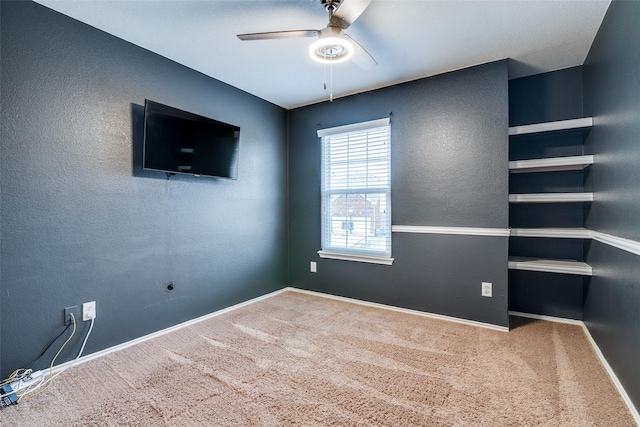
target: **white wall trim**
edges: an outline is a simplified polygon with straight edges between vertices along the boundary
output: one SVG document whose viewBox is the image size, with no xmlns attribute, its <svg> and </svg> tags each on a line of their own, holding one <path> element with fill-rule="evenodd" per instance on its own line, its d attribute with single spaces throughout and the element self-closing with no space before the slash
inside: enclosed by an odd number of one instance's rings
<svg viewBox="0 0 640 427">
<path fill-rule="evenodd" d="M 511 228 L 511 236 L 518 237 L 532 237 L 555 238 L 592 239 L 592 231 L 582 228 Z"/>
<path fill-rule="evenodd" d="M 340 253 L 329 251 L 321 250 L 317 252 L 320 258 L 333 259 L 360 262 L 376 264 L 387 265 L 392 265 L 395 258 L 389 257 L 375 256 L 363 255 L 347 253 Z"/>
<path fill-rule="evenodd" d="M 402 308 L 384 304 L 370 302 L 346 297 L 337 296 L 329 294 L 289 287 L 285 290 L 287 290 L 330 299 L 361 305 L 369 307 L 383 309 L 408 314 L 414 315 L 457 323 L 494 330 L 504 332 L 508 332 L 510 328 L 491 324 L 443 315 Z"/>
<path fill-rule="evenodd" d="M 437 234 L 462 235 L 492 236 L 507 237 L 511 234 L 509 229 L 495 228 L 484 228 L 462 227 L 452 227 L 430 226 L 418 226 L 396 225 L 392 225 L 392 232 L 416 233 Z"/>
<path fill-rule="evenodd" d="M 525 313 L 513 311 L 509 311 L 509 315 L 524 317 L 554 322 L 571 324 L 581 326 L 587 338 L 591 344 L 597 356 L 620 394 L 621 397 L 629 410 L 637 425 L 640 426 L 640 414 L 634 405 L 626 391 L 622 385 L 611 367 L 608 363 L 591 334 L 585 323 L 579 320 L 561 318 L 557 317 Z"/>
<path fill-rule="evenodd" d="M 596 231 L 591 231 L 593 239 L 600 242 L 634 254 L 636 255 L 640 255 L 640 242 L 628 239 L 618 237 L 604 233 Z"/>
<path fill-rule="evenodd" d="M 277 295 L 286 292 L 287 288 L 284 288 L 246 301 L 199 317 L 140 337 L 87 355 L 75 360 L 69 361 L 53 367 L 53 374 L 78 365 L 127 348 L 146 341 L 175 331 L 200 322 L 238 309 Z M 100 321 L 97 318 L 96 322 Z"/>
<path fill-rule="evenodd" d="M 529 235 L 532 237 L 556 237 L 551 234 L 557 234 L 557 238 L 579 238 L 592 239 L 608 245 L 640 256 L 640 242 L 615 236 L 600 232 L 587 229 L 576 229 L 569 232 L 568 229 L 556 229 L 551 228 L 537 229 L 512 229 L 490 228 L 458 227 L 424 226 L 392 225 L 392 232 L 427 234 L 471 235 L 484 236 L 496 236 L 500 237 L 517 236 L 526 237 Z M 545 232 L 549 236 L 541 236 L 539 230 Z"/>
</svg>

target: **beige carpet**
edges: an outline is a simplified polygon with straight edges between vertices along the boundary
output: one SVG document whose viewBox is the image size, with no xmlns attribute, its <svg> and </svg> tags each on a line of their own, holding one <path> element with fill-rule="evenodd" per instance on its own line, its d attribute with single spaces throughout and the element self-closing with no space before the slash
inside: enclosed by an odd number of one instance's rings
<svg viewBox="0 0 640 427">
<path fill-rule="evenodd" d="M 633 420 L 579 326 L 512 318 L 512 332 L 500 332 L 291 292 L 287 292 L 87 363 L 63 373 L 49 390 L 34 399 L 0 410 L 1 426 L 52 426 L 64 425 L 93 426 L 317 426 L 634 426 Z"/>
</svg>

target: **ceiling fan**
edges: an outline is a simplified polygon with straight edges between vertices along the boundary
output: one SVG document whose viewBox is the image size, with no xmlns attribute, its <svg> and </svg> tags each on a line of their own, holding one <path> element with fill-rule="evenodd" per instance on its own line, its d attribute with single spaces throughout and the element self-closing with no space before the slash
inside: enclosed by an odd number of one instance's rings
<svg viewBox="0 0 640 427">
<path fill-rule="evenodd" d="M 323 30 L 295 30 L 241 34 L 236 35 L 242 41 L 311 37 L 319 38 L 309 46 L 309 54 L 316 61 L 330 64 L 342 62 L 352 59 L 358 65 L 365 69 L 369 69 L 377 65 L 375 59 L 361 46 L 344 32 L 366 9 L 373 0 L 320 0 L 321 4 L 329 12 L 329 23 Z"/>
</svg>

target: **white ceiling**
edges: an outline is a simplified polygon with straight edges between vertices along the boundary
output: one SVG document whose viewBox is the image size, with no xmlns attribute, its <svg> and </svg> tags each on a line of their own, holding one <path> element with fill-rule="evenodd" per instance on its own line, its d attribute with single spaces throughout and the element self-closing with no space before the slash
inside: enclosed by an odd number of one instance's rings
<svg viewBox="0 0 640 427">
<path fill-rule="evenodd" d="M 379 62 L 378 66 L 366 71 L 351 62 L 333 65 L 333 98 L 510 57 L 510 78 L 582 65 L 611 0 L 539 0 L 531 1 L 509 0 L 469 1 L 399 0 L 373 0 L 372 4 L 345 32 L 361 44 Z M 307 53 L 312 38 L 241 42 L 235 35 L 241 33 L 303 29 L 322 29 L 327 25 L 328 15 L 317 0 L 37 0 L 41 4 L 285 108 L 293 108 L 329 99 L 329 92 L 323 89 L 325 66 L 312 60 Z"/>
</svg>

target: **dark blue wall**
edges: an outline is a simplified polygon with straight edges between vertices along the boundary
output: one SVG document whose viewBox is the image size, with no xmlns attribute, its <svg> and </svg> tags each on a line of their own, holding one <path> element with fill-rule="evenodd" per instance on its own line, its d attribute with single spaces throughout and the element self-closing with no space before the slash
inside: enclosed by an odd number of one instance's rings
<svg viewBox="0 0 640 427">
<path fill-rule="evenodd" d="M 596 198 L 586 218 L 587 228 L 640 242 L 640 24 L 640 2 L 626 1 L 612 1 L 584 65 L 584 113 L 594 117 L 594 126 L 588 137 L 586 147 L 587 154 L 595 154 L 595 160 L 586 182 L 587 190 L 595 192 Z M 640 353 L 640 257 L 598 242 L 593 242 L 586 259 L 594 267 L 594 275 L 587 290 L 584 312 L 585 321 L 592 335 L 638 409 L 640 406 L 640 365 L 637 360 Z"/>
<path fill-rule="evenodd" d="M 393 233 L 395 264 L 391 267 L 317 258 L 320 241 L 320 149 L 315 129 L 392 116 L 393 224 L 508 228 L 507 105 L 511 104 L 511 125 L 579 117 L 575 81 L 538 76 L 512 82 L 509 95 L 505 60 L 287 112 L 273 105 L 31 2 L 0 2 L 1 21 L 0 262 L 0 375 L 29 363 L 61 328 L 63 307 L 96 299 L 98 319 L 86 352 L 93 352 L 285 286 L 289 262 L 289 283 L 293 286 L 507 326 L 507 238 Z M 640 3 L 613 1 L 584 66 L 584 116 L 594 115 L 596 125 L 587 139 L 586 152 L 596 154 L 596 163 L 586 175 L 586 189 L 599 195 L 587 211 L 569 209 L 553 216 L 557 226 L 576 226 L 584 220 L 588 228 L 640 241 L 640 143 L 640 89 L 637 78 L 640 59 Z M 239 181 L 167 176 L 140 170 L 143 99 L 147 98 L 242 126 Z M 640 351 L 640 270 L 637 256 L 596 242 L 586 246 L 596 276 L 584 285 L 584 317 L 589 329 L 637 407 L 640 401 L 640 371 L 635 358 Z M 545 281 L 544 298 L 530 297 L 531 304 L 548 304 L 548 295 L 563 303 L 578 298 Z M 532 220 L 548 226 L 543 210 L 536 214 L 512 214 L 511 226 L 525 227 Z M 579 146 L 559 147 L 550 143 L 529 156 L 572 154 Z M 535 253 L 549 250 L 542 244 L 513 240 L 512 246 Z M 494 282 L 494 298 L 480 298 L 480 281 Z M 541 88 L 546 92 L 523 110 L 513 107 Z M 552 183 L 574 189 L 580 179 L 570 174 L 566 181 Z M 527 189 L 536 183 L 517 177 L 512 185 Z M 287 212 L 287 129 L 289 135 L 289 204 Z M 581 250 L 570 242 L 556 250 L 574 252 Z M 318 261 L 318 274 L 309 273 L 309 261 Z M 174 282 L 174 291 L 166 291 L 167 282 Z M 290 230 L 287 253 L 287 213 Z"/>
<path fill-rule="evenodd" d="M 582 67 L 573 67 L 567 69 L 509 80 L 509 108 L 510 126 L 515 126 L 579 118 L 583 117 L 583 98 L 582 94 L 583 78 Z M 509 274 L 509 310 L 577 319 L 583 319 L 584 285 L 590 280 L 581 276 L 513 270 Z M 510 205 L 510 228 L 560 227 L 577 228 L 584 226 L 584 212 L 589 206 L 582 203 L 552 203 L 548 204 L 523 203 Z M 538 135 L 525 135 L 510 138 L 509 159 L 513 160 L 582 155 L 584 150 L 584 131 L 574 132 L 556 132 Z M 510 174 L 510 193 L 583 192 L 585 171 L 554 172 Z M 564 259 L 584 261 L 584 241 L 579 239 L 558 239 L 510 237 L 510 256 Z"/>
<path fill-rule="evenodd" d="M 29 363 L 61 328 L 64 307 L 97 300 L 97 321 L 85 352 L 91 353 L 286 286 L 286 114 L 285 110 L 32 2 L 1 2 L 2 109 L 1 158 L 1 309 L 2 375 Z M 146 98 L 241 126 L 240 155 L 238 180 L 173 176 L 141 171 L 142 106 Z M 176 288 L 169 293 L 165 287 L 170 281 Z"/>
<path fill-rule="evenodd" d="M 583 80 L 582 67 L 573 67 L 562 70 L 509 80 L 509 126 L 518 126 L 552 121 L 573 119 L 583 117 L 582 86 Z"/>
<path fill-rule="evenodd" d="M 500 61 L 488 64 L 293 110 L 289 111 L 289 210 L 290 226 L 289 277 L 291 286 L 505 326 L 508 322 L 507 307 L 507 237 L 491 237 L 393 233 L 393 266 L 386 266 L 317 258 L 320 246 L 320 145 L 316 129 L 388 117 L 391 112 L 392 164 L 392 224 L 404 225 L 508 228 L 508 175 L 507 168 L 508 88 L 507 61 Z M 480 297 L 482 281 L 493 282 L 493 298 Z M 318 261 L 318 273 L 309 273 L 309 261 Z"/>
</svg>

